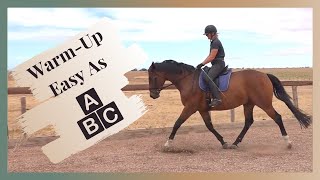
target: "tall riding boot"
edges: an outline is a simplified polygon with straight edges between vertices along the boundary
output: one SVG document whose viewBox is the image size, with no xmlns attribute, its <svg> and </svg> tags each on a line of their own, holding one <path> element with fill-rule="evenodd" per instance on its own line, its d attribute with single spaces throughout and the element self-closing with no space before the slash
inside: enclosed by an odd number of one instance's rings
<svg viewBox="0 0 320 180">
<path fill-rule="evenodd" d="M 214 63 L 213 61 L 212 66 L 208 73 L 207 79 L 206 80 L 209 85 L 211 91 L 213 96 L 213 99 L 209 105 L 209 106 L 214 107 L 220 104 L 221 102 L 220 94 L 219 90 L 217 86 L 214 82 L 215 80 L 223 69 L 224 69 L 225 65 L 224 61 L 220 60 L 214 60 Z M 211 77 L 211 81 L 210 79 Z"/>
<path fill-rule="evenodd" d="M 213 98 L 214 99 L 210 102 L 209 106 L 212 107 L 218 106 L 222 101 L 221 100 L 220 92 L 217 86 L 216 86 L 213 82 L 209 83 L 210 90 L 212 94 Z"/>
</svg>

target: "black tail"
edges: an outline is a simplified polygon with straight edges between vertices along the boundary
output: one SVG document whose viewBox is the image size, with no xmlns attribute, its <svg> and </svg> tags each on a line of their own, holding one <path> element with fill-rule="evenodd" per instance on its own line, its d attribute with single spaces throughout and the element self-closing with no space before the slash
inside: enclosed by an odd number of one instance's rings
<svg viewBox="0 0 320 180">
<path fill-rule="evenodd" d="M 302 127 L 306 128 L 312 123 L 311 116 L 308 115 L 302 112 L 302 110 L 294 106 L 290 99 L 292 98 L 287 94 L 279 79 L 275 76 L 271 74 L 267 74 L 272 83 L 274 93 L 277 98 L 285 103 L 292 112 L 299 122 Z"/>
</svg>

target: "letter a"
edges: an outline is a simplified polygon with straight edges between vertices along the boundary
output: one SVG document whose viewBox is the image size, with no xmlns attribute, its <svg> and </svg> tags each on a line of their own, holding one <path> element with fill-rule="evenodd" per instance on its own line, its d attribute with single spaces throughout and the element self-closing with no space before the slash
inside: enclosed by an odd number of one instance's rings
<svg viewBox="0 0 320 180">
<path fill-rule="evenodd" d="M 99 101 L 98 103 L 94 98 L 93 99 L 90 95 L 86 94 L 85 93 L 84 98 L 87 112 L 88 110 L 89 112 L 89 109 L 92 104 L 99 105 Z"/>
</svg>

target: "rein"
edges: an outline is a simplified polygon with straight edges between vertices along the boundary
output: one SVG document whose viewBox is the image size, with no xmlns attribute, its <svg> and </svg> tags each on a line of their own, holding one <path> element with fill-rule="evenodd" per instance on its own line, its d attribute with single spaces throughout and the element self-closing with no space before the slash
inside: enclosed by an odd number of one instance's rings
<svg viewBox="0 0 320 180">
<path fill-rule="evenodd" d="M 187 77 L 188 76 L 189 76 L 194 73 L 195 75 L 195 72 L 197 69 L 196 70 L 180 78 L 176 80 L 172 83 L 168 85 L 158 88 L 149 88 L 149 90 L 157 90 L 159 92 L 162 90 L 167 88 L 173 85 L 177 82 Z M 165 79 L 163 76 L 155 72 L 154 73 L 160 77 L 164 78 Z M 155 78 L 154 83 L 156 83 L 156 79 Z M 194 81 L 194 77 L 193 80 Z M 194 82 L 192 83 L 194 84 Z"/>
</svg>

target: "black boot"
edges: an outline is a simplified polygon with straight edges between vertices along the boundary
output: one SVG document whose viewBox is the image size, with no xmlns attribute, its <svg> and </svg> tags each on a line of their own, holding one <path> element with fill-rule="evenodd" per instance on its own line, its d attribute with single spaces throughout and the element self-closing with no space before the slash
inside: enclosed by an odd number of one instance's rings
<svg viewBox="0 0 320 180">
<path fill-rule="evenodd" d="M 214 98 L 209 105 L 211 107 L 215 107 L 219 105 L 220 105 L 221 101 L 222 103 L 221 99 L 218 99 Z"/>
<path fill-rule="evenodd" d="M 219 105 L 222 101 L 221 102 L 220 92 L 217 86 L 212 82 L 211 84 L 210 82 L 210 89 L 212 93 L 213 100 L 210 102 L 209 107 L 215 107 Z"/>
</svg>

